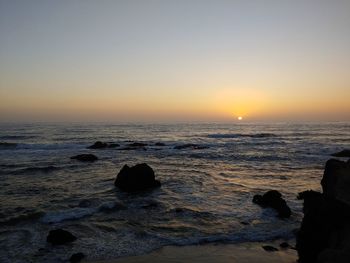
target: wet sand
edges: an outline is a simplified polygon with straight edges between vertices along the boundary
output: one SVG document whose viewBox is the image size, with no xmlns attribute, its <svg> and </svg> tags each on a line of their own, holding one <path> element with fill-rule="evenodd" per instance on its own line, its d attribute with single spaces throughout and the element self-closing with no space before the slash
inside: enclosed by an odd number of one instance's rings
<svg viewBox="0 0 350 263">
<path fill-rule="evenodd" d="M 171 246 L 165 247 L 145 255 L 128 257 L 107 261 L 103 261 L 103 263 L 144 263 L 148 262 L 157 263 L 163 262 L 168 263 L 178 263 L 182 262 L 201 263 L 211 262 L 220 263 L 295 263 L 297 260 L 297 252 L 292 249 L 283 249 L 279 248 L 278 243 L 271 243 L 268 242 L 264 243 L 254 243 L 232 244 L 212 244 L 188 246 Z M 261 247 L 264 245 L 271 245 L 279 249 L 279 251 L 271 252 L 266 251 Z"/>
</svg>

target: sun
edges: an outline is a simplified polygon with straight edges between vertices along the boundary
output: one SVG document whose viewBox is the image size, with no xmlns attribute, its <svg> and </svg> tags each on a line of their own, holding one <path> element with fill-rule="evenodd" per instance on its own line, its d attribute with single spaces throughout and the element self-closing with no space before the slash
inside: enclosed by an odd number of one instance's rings
<svg viewBox="0 0 350 263">
<path fill-rule="evenodd" d="M 239 122 L 240 121 L 243 119 L 240 115 L 238 118 Z"/>
</svg>

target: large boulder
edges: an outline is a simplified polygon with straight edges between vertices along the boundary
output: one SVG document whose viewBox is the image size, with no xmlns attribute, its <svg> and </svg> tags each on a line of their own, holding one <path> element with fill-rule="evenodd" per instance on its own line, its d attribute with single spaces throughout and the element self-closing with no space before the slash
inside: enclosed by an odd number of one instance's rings
<svg viewBox="0 0 350 263">
<path fill-rule="evenodd" d="M 155 179 L 155 175 L 153 169 L 145 163 L 141 163 L 143 164 L 138 164 L 132 167 L 126 165 L 121 169 L 116 178 L 115 182 L 115 186 L 126 192 L 133 192 L 140 191 L 160 186 L 161 185 L 159 181 Z"/>
<path fill-rule="evenodd" d="M 60 229 L 50 230 L 48 237 L 47 235 L 47 242 L 51 243 L 53 245 L 61 245 L 75 241 L 77 239 L 74 235 L 67 231 Z"/>
<path fill-rule="evenodd" d="M 93 162 L 98 160 L 98 159 L 95 155 L 91 154 L 79 154 L 81 155 L 72 156 L 71 159 L 75 159 L 79 161 L 86 162 Z"/>
<path fill-rule="evenodd" d="M 253 198 L 253 202 L 263 207 L 269 207 L 275 209 L 278 213 L 279 217 L 283 218 L 287 218 L 291 216 L 291 211 L 285 200 L 282 198 L 282 194 L 279 192 L 275 190 L 271 190 L 262 195 L 255 195 Z"/>
<path fill-rule="evenodd" d="M 298 198 L 304 200 L 303 212 L 304 216 L 299 232 L 298 230 L 296 247 L 298 251 L 299 259 L 299 263 L 341 263 L 350 262 L 350 207 L 349 202 L 350 186 L 349 182 L 350 176 L 350 170 L 349 163 L 332 159 L 327 161 L 322 181 L 323 193 L 312 191 L 305 191 L 299 194 Z"/>
</svg>

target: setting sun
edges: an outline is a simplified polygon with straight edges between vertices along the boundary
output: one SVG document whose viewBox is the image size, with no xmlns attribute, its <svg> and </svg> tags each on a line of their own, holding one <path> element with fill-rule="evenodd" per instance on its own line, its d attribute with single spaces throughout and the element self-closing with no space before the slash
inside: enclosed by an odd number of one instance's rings
<svg viewBox="0 0 350 263">
<path fill-rule="evenodd" d="M 240 115 L 238 118 L 239 121 L 243 119 Z"/>
</svg>

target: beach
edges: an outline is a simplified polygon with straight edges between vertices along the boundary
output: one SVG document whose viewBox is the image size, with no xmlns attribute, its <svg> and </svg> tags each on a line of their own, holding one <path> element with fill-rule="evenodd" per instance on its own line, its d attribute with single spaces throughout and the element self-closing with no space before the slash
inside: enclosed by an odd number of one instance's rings
<svg viewBox="0 0 350 263">
<path fill-rule="evenodd" d="M 295 263 L 297 259 L 297 251 L 292 249 L 284 249 L 272 252 L 265 251 L 261 246 L 264 245 L 278 246 L 277 242 L 265 242 L 263 243 L 253 243 L 231 244 L 215 244 L 197 245 L 180 247 L 178 246 L 168 246 L 145 255 L 122 258 L 114 260 L 95 262 L 98 263 L 145 263 L 149 262 L 160 263 L 162 262 L 167 263 L 180 263 L 184 262 L 201 263 L 208 263 L 212 262 L 219 263 Z"/>
</svg>

